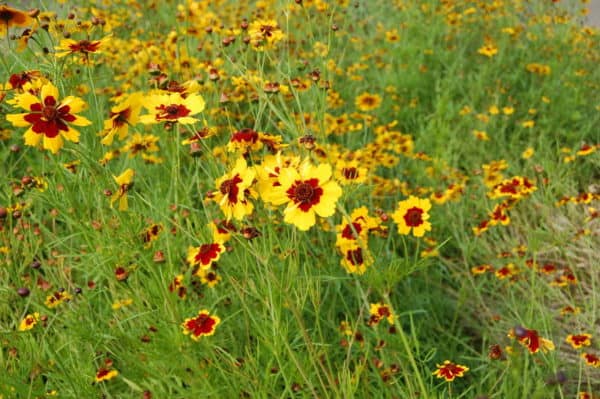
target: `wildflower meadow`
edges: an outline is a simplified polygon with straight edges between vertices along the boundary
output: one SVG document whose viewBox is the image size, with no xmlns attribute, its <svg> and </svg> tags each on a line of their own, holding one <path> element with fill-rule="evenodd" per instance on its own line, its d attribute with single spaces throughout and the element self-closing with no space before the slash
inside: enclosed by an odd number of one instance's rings
<svg viewBox="0 0 600 399">
<path fill-rule="evenodd" d="M 101 1 L 14 1 L 0 6 L 0 399 L 50 398 L 179 399 L 216 398 L 353 398 L 600 399 L 600 30 L 586 24 L 587 0 L 171 0 L 159 1 L 109 0 Z"/>
</svg>

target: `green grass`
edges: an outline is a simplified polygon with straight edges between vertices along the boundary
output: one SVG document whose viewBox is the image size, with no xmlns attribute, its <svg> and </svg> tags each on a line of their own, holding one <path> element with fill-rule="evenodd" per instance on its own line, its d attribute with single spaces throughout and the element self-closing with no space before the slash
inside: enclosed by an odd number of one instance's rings
<svg viewBox="0 0 600 399">
<path fill-rule="evenodd" d="M 10 27 L 1 43 L 0 158 L 3 165 L 0 192 L 0 370 L 0 398 L 236 398 L 313 397 L 352 398 L 579 398 L 582 392 L 599 395 L 599 366 L 584 364 L 582 352 L 600 356 L 598 341 L 598 195 L 600 123 L 599 31 L 579 25 L 583 5 L 573 0 L 560 9 L 547 2 L 427 1 L 318 2 L 268 1 L 241 5 L 225 0 L 217 2 L 143 4 L 108 1 L 103 7 L 54 5 L 55 18 L 42 2 L 32 37 L 21 50 L 17 39 L 24 27 Z M 212 270 L 221 278 L 214 288 L 202 283 L 187 259 L 188 248 L 215 241 L 208 224 L 225 216 L 211 196 L 220 190 L 218 179 L 232 171 L 241 153 L 227 150 L 231 135 L 246 127 L 281 139 L 281 153 L 334 167 L 339 159 L 355 159 L 368 170 L 365 183 L 343 186 L 333 214 L 304 231 L 285 221 L 283 207 L 247 193 L 255 208 L 241 220 L 231 219 L 236 229 Z M 90 126 L 73 126 L 81 133 L 78 145 L 67 140 L 58 153 L 25 145 L 23 136 L 28 127 L 12 125 L 9 115 L 27 112 L 10 102 L 24 95 L 8 83 L 11 75 L 33 70 L 58 88 L 60 101 L 69 95 L 84 99 L 88 109 L 75 113 L 90 120 Z M 126 138 L 102 145 L 103 128 L 117 94 L 141 92 L 143 105 L 169 81 L 194 83 L 206 104 L 194 125 L 133 124 Z M 502 179 L 524 176 L 537 187 L 507 210 L 511 222 L 476 235 L 473 230 L 504 198 L 490 198 L 483 165 L 505 159 Z M 380 227 L 370 233 L 364 251 L 373 261 L 364 274 L 350 274 L 340 265 L 341 253 L 336 246 L 336 229 L 363 205 Z M 400 234 L 392 216 L 406 197 L 432 198 L 452 186 L 459 188 L 448 201 L 431 205 L 431 229 L 423 238 Z M 261 52 L 245 40 L 259 18 L 274 20 L 285 37 Z M 195 341 L 183 333 L 182 323 L 202 310 L 221 318 L 213 334 Z M 107 41 L 82 64 L 79 55 L 55 57 L 63 37 Z M 120 211 L 110 198 L 120 190 L 115 178 L 131 167 L 136 173 L 127 191 L 128 209 Z M 552 342 L 554 350 L 531 352 L 518 341 L 522 327 Z M 135 133 L 157 136 L 159 151 L 128 151 L 123 148 Z M 470 369 L 449 383 L 432 374 L 446 359 Z M 392 323 L 370 319 L 370 304 L 386 303 L 396 316 Z M 381 104 L 364 112 L 354 101 L 364 92 L 380 97 Z M 247 154 L 247 165 L 259 171 L 269 152 L 266 147 Z M 575 348 L 565 341 L 569 334 L 591 333 L 591 346 Z M 194 149 L 181 141 L 205 127 L 213 133 Z M 73 298 L 52 309 L 44 302 L 61 288 Z M 31 330 L 19 331 L 21 320 L 37 311 L 41 319 Z M 146 242 L 143 235 L 153 223 L 162 226 L 156 240 Z M 533 62 L 551 67 L 547 76 L 530 72 L 526 67 Z M 556 205 L 563 197 L 574 197 L 587 192 L 591 200 Z M 493 272 L 514 263 L 516 274 L 502 279 Z M 119 373 L 108 381 L 95 381 L 102 367 Z M 472 267 L 489 263 L 495 270 L 475 276 Z M 488 42 L 499 50 L 490 57 L 477 53 Z M 183 298 L 173 286 L 175 276 L 182 276 Z M 317 141 L 312 149 L 301 143 L 309 134 Z M 260 235 L 248 240 L 243 229 L 255 228 Z M 266 82 L 279 82 L 279 92 L 265 90 Z M 145 162 L 141 154 L 162 158 L 162 163 Z M 486 132 L 489 141 L 476 139 L 473 130 Z M 399 39 L 391 42 L 385 35 L 396 28 Z M 111 160 L 100 161 L 113 149 L 121 151 Z M 521 154 L 530 146 L 536 152 L 527 160 Z M 573 314 L 560 313 L 567 305 L 579 310 Z M 127 279 L 118 279 L 119 266 L 128 272 Z M 578 155 L 585 144 L 596 150 Z M 63 164 L 78 161 L 72 172 Z M 106 25 L 89 23 L 93 15 Z"/>
</svg>

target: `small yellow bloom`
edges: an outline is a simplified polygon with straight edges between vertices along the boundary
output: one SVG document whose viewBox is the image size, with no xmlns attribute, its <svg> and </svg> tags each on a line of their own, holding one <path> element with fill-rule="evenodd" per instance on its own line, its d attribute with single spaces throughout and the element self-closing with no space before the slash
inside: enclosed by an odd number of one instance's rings
<svg viewBox="0 0 600 399">
<path fill-rule="evenodd" d="M 128 209 L 127 193 L 133 184 L 133 178 L 135 174 L 135 170 L 128 168 L 130 169 L 125 170 L 121 175 L 113 177 L 118 186 L 117 192 L 112 195 L 111 200 L 111 208 L 115 201 L 119 200 L 119 210 L 124 211 Z"/>
<path fill-rule="evenodd" d="M 20 331 L 26 331 L 30 330 L 36 325 L 39 320 L 40 316 L 38 312 L 34 312 L 33 314 L 28 314 L 20 323 L 18 329 Z"/>
<path fill-rule="evenodd" d="M 535 151 L 532 147 L 528 147 L 521 155 L 521 156 L 523 159 L 527 159 L 531 158 L 534 155 Z"/>
</svg>

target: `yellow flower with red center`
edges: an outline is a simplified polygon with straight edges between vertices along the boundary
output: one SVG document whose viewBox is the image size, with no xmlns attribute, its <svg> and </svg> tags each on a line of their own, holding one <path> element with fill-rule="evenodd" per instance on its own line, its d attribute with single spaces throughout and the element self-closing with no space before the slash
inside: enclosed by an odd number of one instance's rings
<svg viewBox="0 0 600 399">
<path fill-rule="evenodd" d="M 495 44 L 490 38 L 486 38 L 483 46 L 479 48 L 477 52 L 482 55 L 487 56 L 488 58 L 492 57 L 498 53 L 498 48 Z"/>
<path fill-rule="evenodd" d="M 431 202 L 427 199 L 421 199 L 411 195 L 407 200 L 399 201 L 397 210 L 392 214 L 392 218 L 397 225 L 399 234 L 408 235 L 412 229 L 412 234 L 416 237 L 422 237 L 426 231 L 431 231 L 431 225 L 428 221 L 429 217 L 428 211 L 431 209 Z"/>
<path fill-rule="evenodd" d="M 99 368 L 95 376 L 95 381 L 98 382 L 108 381 L 115 378 L 119 373 L 116 369 L 110 369 L 102 367 L 100 368 Z"/>
<path fill-rule="evenodd" d="M 24 27 L 29 25 L 33 23 L 33 19 L 29 15 L 23 11 L 4 5 L 0 5 L 0 34 L 4 35 L 6 30 L 13 26 L 20 27 Z"/>
<path fill-rule="evenodd" d="M 587 365 L 597 368 L 600 368 L 600 357 L 597 355 L 590 353 L 582 353 L 581 357 L 582 357 Z"/>
<path fill-rule="evenodd" d="M 341 265 L 349 274 L 364 274 L 369 266 L 370 266 L 375 262 L 365 245 L 364 247 L 358 246 L 354 246 L 339 248 L 342 253 Z"/>
<path fill-rule="evenodd" d="M 436 364 L 437 370 L 432 373 L 434 375 L 438 378 L 442 378 L 449 382 L 453 381 L 456 377 L 463 377 L 465 372 L 469 371 L 468 367 L 454 363 L 448 360 L 445 360 L 442 365 Z"/>
<path fill-rule="evenodd" d="M 47 296 L 45 303 L 45 305 L 49 308 L 54 308 L 60 305 L 65 302 L 69 301 L 73 298 L 72 297 L 68 292 L 64 291 L 56 291 L 51 295 Z"/>
<path fill-rule="evenodd" d="M 143 105 L 150 113 L 140 117 L 140 122 L 146 124 L 152 124 L 164 122 L 174 123 L 177 122 L 183 124 L 193 124 L 199 120 L 191 116 L 198 114 L 203 111 L 205 107 L 205 101 L 199 94 L 190 94 L 184 97 L 179 93 L 175 92 L 166 92 L 168 93 L 151 95 L 143 100 Z"/>
<path fill-rule="evenodd" d="M 352 248 L 362 245 L 366 245 L 368 239 L 368 235 L 370 231 L 378 229 L 380 225 L 379 219 L 369 216 L 367 207 L 363 206 L 353 210 L 350 216 L 350 221 L 346 221 L 340 225 L 337 226 L 336 246 L 341 249 Z"/>
<path fill-rule="evenodd" d="M 364 183 L 367 178 L 367 168 L 359 166 L 359 162 L 357 160 L 347 161 L 343 161 L 341 160 L 336 163 L 336 168 L 334 174 L 335 178 L 343 185 L 357 184 Z"/>
<path fill-rule="evenodd" d="M 294 225 L 302 231 L 306 231 L 316 223 L 316 215 L 323 217 L 330 217 L 335 213 L 337 200 L 342 196 L 342 190 L 338 183 L 331 180 L 332 170 L 330 164 L 322 164 L 315 166 L 306 161 L 297 168 L 283 168 L 279 174 L 278 179 L 279 185 L 271 187 L 273 191 L 269 197 L 271 202 L 275 205 L 287 204 L 284 214 L 284 221 Z"/>
<path fill-rule="evenodd" d="M 217 326 L 221 321 L 219 317 L 210 314 L 209 310 L 200 310 L 197 316 L 191 318 L 187 318 L 182 324 L 184 334 L 189 335 L 193 340 L 197 341 L 204 336 L 210 336 L 214 334 Z"/>
<path fill-rule="evenodd" d="M 251 197 L 256 199 L 257 195 L 251 187 L 257 172 L 252 168 L 248 168 L 247 164 L 244 158 L 240 157 L 237 161 L 233 170 L 216 180 L 216 185 L 218 189 L 210 194 L 209 198 L 218 203 L 228 222 L 232 217 L 238 220 L 242 220 L 247 215 L 251 214 L 254 208 L 253 203 L 248 199 Z"/>
<path fill-rule="evenodd" d="M 38 312 L 34 312 L 33 314 L 28 314 L 20 323 L 18 329 L 18 331 L 27 331 L 32 329 L 38 322 L 40 318 L 40 316 Z"/>
<path fill-rule="evenodd" d="M 274 19 L 258 19 L 250 23 L 248 27 L 248 33 L 253 50 L 262 51 L 272 48 L 285 37 L 278 24 Z"/>
<path fill-rule="evenodd" d="M 540 336 L 536 330 L 529 329 L 521 326 L 518 326 L 510 330 L 508 336 L 512 338 L 516 338 L 523 346 L 527 348 L 529 352 L 533 354 L 537 353 L 540 349 L 544 352 L 551 351 L 555 349 L 553 342 Z"/>
<path fill-rule="evenodd" d="M 125 170 L 121 175 L 113 177 L 118 186 L 118 190 L 112 195 L 111 200 L 111 208 L 115 201 L 119 200 L 119 210 L 124 211 L 128 209 L 127 193 L 133 184 L 133 178 L 135 174 L 135 170 L 128 168 L 130 169 Z"/>
<path fill-rule="evenodd" d="M 202 268 L 199 268 L 195 275 L 199 277 L 202 284 L 206 284 L 209 288 L 213 288 L 221 281 L 221 277 L 217 274 L 215 270 L 211 269 L 207 270 Z"/>
<path fill-rule="evenodd" d="M 355 105 L 359 111 L 364 112 L 371 111 L 377 109 L 381 105 L 382 99 L 378 94 L 373 94 L 365 92 L 356 97 L 355 101 Z"/>
<path fill-rule="evenodd" d="M 37 146 L 42 139 L 44 149 L 49 149 L 53 154 L 57 153 L 63 145 L 63 138 L 78 144 L 80 133 L 69 125 L 80 126 L 87 126 L 91 124 L 89 120 L 76 114 L 86 108 L 86 103 L 80 98 L 69 96 L 60 101 L 58 90 L 52 83 L 46 83 L 41 86 L 39 97 L 27 91 L 15 96 L 12 103 L 28 112 L 17 114 L 9 114 L 5 116 L 7 120 L 17 127 L 31 126 L 24 134 L 25 144 L 29 146 Z"/>
<path fill-rule="evenodd" d="M 380 321 L 384 319 L 391 325 L 393 325 L 396 317 L 389 305 L 382 302 L 370 304 L 369 314 L 370 312 L 371 317 L 370 321 L 376 324 Z"/>
<path fill-rule="evenodd" d="M 59 45 L 55 47 L 56 51 L 55 56 L 60 58 L 72 54 L 78 54 L 82 56 L 82 62 L 89 62 L 89 55 L 95 53 L 99 53 L 100 47 L 105 44 L 109 40 L 109 36 L 99 40 L 88 40 L 90 39 L 75 40 L 70 38 L 62 39 Z"/>
<path fill-rule="evenodd" d="M 583 333 L 581 334 L 571 334 L 566 337 L 565 341 L 570 344 L 574 349 L 578 349 L 583 347 L 584 346 L 590 346 L 591 344 L 591 338 L 592 338 L 591 334 Z"/>
<path fill-rule="evenodd" d="M 138 92 L 127 95 L 116 105 L 112 107 L 109 115 L 109 119 L 104 121 L 104 128 L 102 144 L 107 145 L 111 145 L 116 134 L 121 141 L 127 136 L 129 130 L 129 126 L 135 126 L 139 121 L 139 116 L 142 106 L 142 94 Z"/>
<path fill-rule="evenodd" d="M 220 243 L 212 243 L 208 244 L 204 244 L 199 247 L 188 247 L 187 259 L 188 263 L 192 266 L 198 266 L 203 269 L 207 269 L 215 262 L 219 259 L 221 254 L 225 251 L 225 246 Z"/>
<path fill-rule="evenodd" d="M 535 184 L 526 177 L 515 176 L 511 178 L 503 180 L 494 186 L 492 190 L 488 193 L 488 197 L 494 199 L 503 197 L 507 197 L 513 199 L 520 199 L 532 193 L 538 189 Z"/>
</svg>

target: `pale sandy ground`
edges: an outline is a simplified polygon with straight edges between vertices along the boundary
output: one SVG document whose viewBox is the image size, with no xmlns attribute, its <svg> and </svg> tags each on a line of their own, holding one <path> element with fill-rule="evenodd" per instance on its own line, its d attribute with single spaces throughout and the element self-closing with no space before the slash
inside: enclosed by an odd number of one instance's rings
<svg viewBox="0 0 600 399">
<path fill-rule="evenodd" d="M 590 0 L 590 2 L 588 5 L 590 12 L 588 16 L 588 24 L 598 27 L 600 27 L 600 0 Z"/>
</svg>

